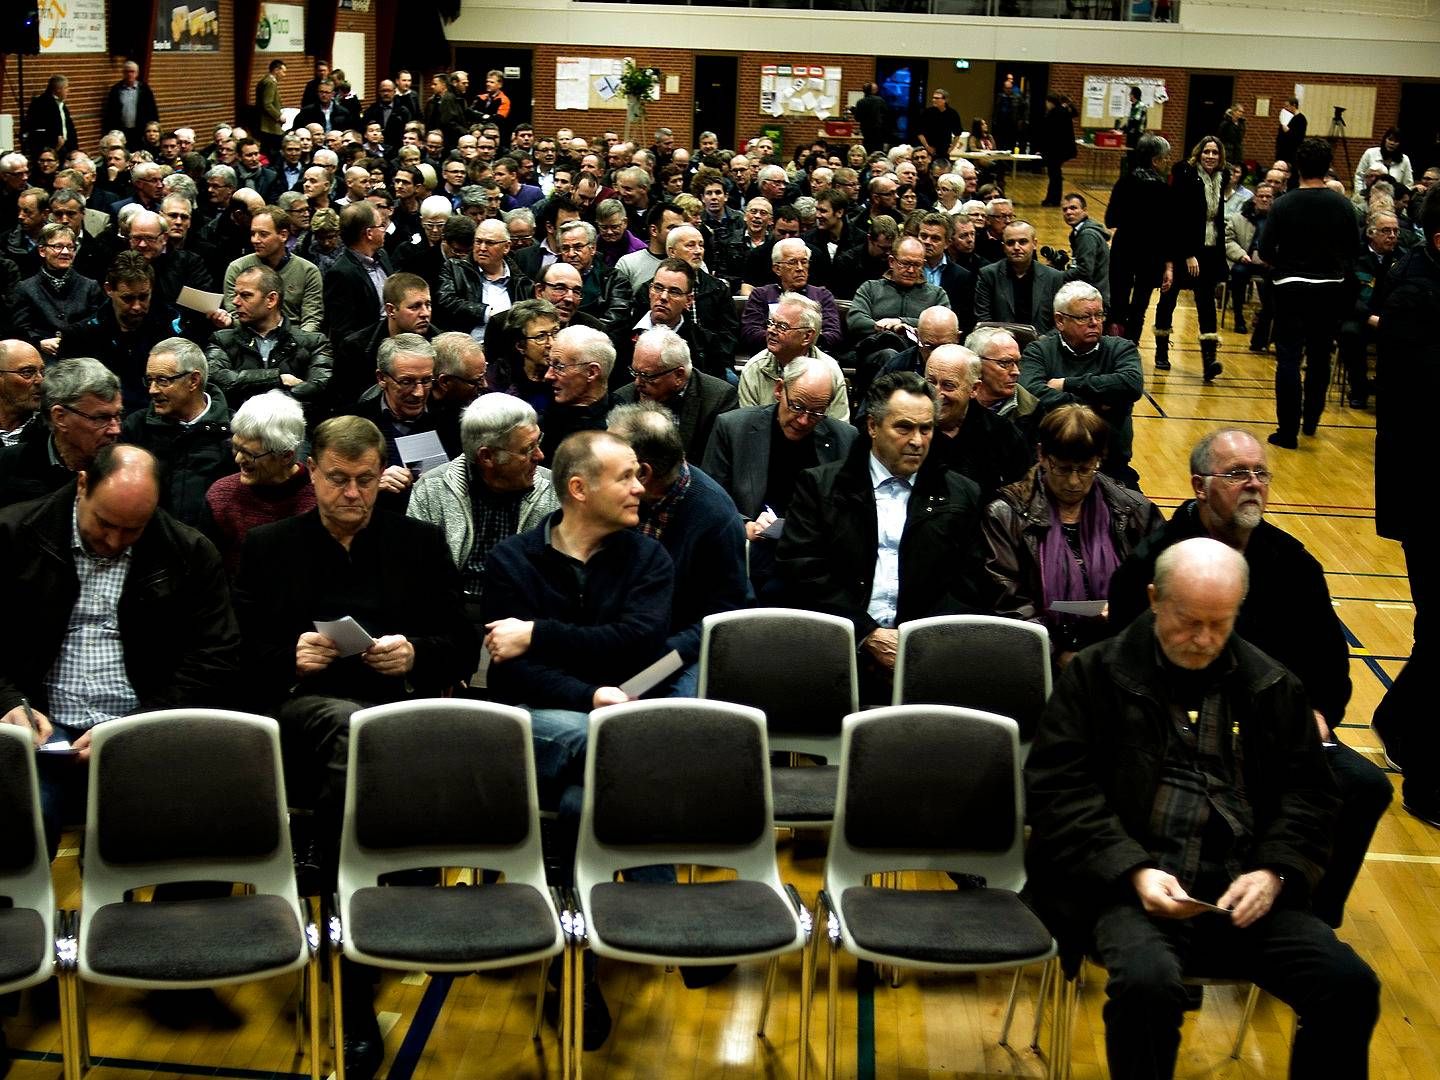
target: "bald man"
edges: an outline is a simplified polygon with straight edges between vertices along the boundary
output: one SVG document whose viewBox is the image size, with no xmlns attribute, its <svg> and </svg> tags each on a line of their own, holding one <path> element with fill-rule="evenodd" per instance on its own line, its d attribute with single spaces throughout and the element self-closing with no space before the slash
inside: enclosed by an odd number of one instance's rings
<svg viewBox="0 0 1440 1080">
<path fill-rule="evenodd" d="M 97 724 L 138 712 L 185 706 L 225 706 L 233 702 L 231 682 L 238 669 L 239 634 L 219 556 L 208 540 L 159 509 L 160 481 L 154 456 L 139 447 L 115 444 L 101 448 L 74 481 L 45 498 L 0 510 L 0 558 L 11 576 L 7 599 L 25 614 L 25 633 L 13 635 L 0 655 L 0 723 L 31 727 L 36 744 L 53 747 L 40 755 L 42 811 L 50 855 L 54 858 L 62 827 L 84 821 L 86 774 L 91 729 Z"/>
<path fill-rule="evenodd" d="M 927 461 L 943 465 L 975 481 L 986 502 L 994 497 L 999 488 L 1023 477 L 1034 463 L 1035 453 L 1016 426 L 980 407 L 969 407 L 980 380 L 981 359 L 977 355 L 960 344 L 945 344 L 931 349 L 923 377 L 935 390 L 939 406 L 935 435 Z"/>
<path fill-rule="evenodd" d="M 7 446 L 17 443 L 23 430 L 37 414 L 40 403 L 40 388 L 45 364 L 39 352 L 28 342 L 16 339 L 0 340 L 0 445 Z"/>
<path fill-rule="evenodd" d="M 1309 909 L 1309 898 L 1325 867 L 1338 803 L 1302 683 L 1269 656 L 1232 634 L 1250 577 L 1243 554 L 1213 538 L 1196 536 L 1171 546 L 1156 561 L 1147 611 L 1116 637 L 1084 650 L 1065 669 L 1043 716 L 1026 768 L 1029 815 L 1033 830 L 1026 861 L 1037 909 L 1059 936 L 1086 942 L 1107 972 L 1106 1051 L 1112 1077 L 1173 1076 L 1186 1000 L 1183 974 L 1229 974 L 1251 979 L 1294 1009 L 1299 1019 L 1292 1053 L 1291 1076 L 1367 1076 L 1369 1040 L 1378 1015 L 1379 982 L 1368 966 Z"/>
</svg>

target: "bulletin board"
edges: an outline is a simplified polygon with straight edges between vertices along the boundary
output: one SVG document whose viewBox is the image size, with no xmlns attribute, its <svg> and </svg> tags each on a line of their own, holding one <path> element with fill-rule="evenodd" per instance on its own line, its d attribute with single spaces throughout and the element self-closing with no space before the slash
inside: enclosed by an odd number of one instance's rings
<svg viewBox="0 0 1440 1080">
<path fill-rule="evenodd" d="M 1168 96 L 1165 80 L 1152 78 L 1093 76 L 1087 75 L 1084 79 L 1082 124 L 1083 128 L 1111 128 L 1118 117 L 1122 122 L 1130 111 L 1129 91 L 1131 86 L 1138 86 L 1141 91 L 1141 102 L 1147 110 L 1147 130 L 1158 130 L 1163 126 L 1164 106 Z"/>
<path fill-rule="evenodd" d="M 1344 108 L 1345 136 L 1351 138 L 1370 139 L 1374 137 L 1374 130 L 1377 90 L 1376 86 L 1312 84 L 1296 84 L 1295 93 L 1308 120 L 1308 132 L 1313 135 L 1321 135 L 1329 130 L 1336 106 Z"/>
<path fill-rule="evenodd" d="M 620 77 L 624 69 L 624 60 L 617 58 L 556 57 L 555 109 L 559 110 L 626 109 L 626 98 L 620 87 Z M 652 67 L 651 73 L 655 78 L 655 83 L 650 92 L 649 101 L 660 101 L 660 72 Z"/>
<path fill-rule="evenodd" d="M 843 113 L 844 105 L 841 96 L 842 68 L 838 66 L 826 66 L 793 62 L 786 64 L 771 64 L 761 66 L 760 91 L 760 113 L 773 117 L 813 115 L 822 120 Z"/>
</svg>

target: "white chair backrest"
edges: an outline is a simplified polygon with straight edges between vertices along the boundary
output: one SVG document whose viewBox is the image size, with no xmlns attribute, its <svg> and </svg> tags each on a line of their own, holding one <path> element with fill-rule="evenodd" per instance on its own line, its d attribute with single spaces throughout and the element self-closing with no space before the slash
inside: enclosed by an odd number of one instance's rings
<svg viewBox="0 0 1440 1080">
<path fill-rule="evenodd" d="M 0 837 L 0 895 L 9 898 L 11 907 L 17 910 L 33 910 L 42 918 L 46 948 L 41 966 L 8 983 L 0 984 L 0 993 L 22 988 L 46 979 L 53 970 L 56 902 L 41 815 L 33 738 L 31 729 L 7 725 L 0 727 L 0 821 L 5 822 Z"/>
</svg>

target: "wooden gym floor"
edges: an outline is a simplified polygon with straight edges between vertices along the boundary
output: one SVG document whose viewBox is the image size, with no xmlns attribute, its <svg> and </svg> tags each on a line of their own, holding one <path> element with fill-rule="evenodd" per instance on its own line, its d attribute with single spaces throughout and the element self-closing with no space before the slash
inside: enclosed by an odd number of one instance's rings
<svg viewBox="0 0 1440 1080">
<path fill-rule="evenodd" d="M 1350 636 L 1354 695 L 1342 734 L 1346 741 L 1384 766 L 1367 721 L 1409 651 L 1412 610 L 1399 546 L 1375 537 L 1373 521 L 1374 411 L 1344 408 L 1333 391 L 1319 433 L 1293 452 L 1274 450 L 1270 520 L 1300 538 L 1324 565 L 1337 610 Z M 606 1047 L 585 1057 L 587 1075 L 615 1080 L 656 1077 L 793 1077 L 798 1033 L 798 960 L 783 962 L 766 1042 L 755 1037 L 762 982 L 760 968 L 740 970 L 710 990 L 686 991 L 675 973 L 602 963 L 601 982 L 616 1023 Z M 1388 1080 L 1440 1078 L 1440 834 L 1400 811 L 1398 797 L 1379 828 L 1352 896 L 1341 935 L 1378 971 L 1383 983 L 1383 1010 L 1372 1048 L 1372 1071 Z M 1032 972 L 1008 1049 L 996 1044 L 1010 976 L 953 980 L 906 972 L 899 987 L 879 986 L 843 957 L 838 1075 L 916 1080 L 937 1076 L 1043 1075 L 1045 1061 L 1027 1048 L 1035 980 Z M 91 1044 L 97 1080 L 184 1076 L 286 1078 L 308 1073 L 308 1063 L 293 1057 L 294 984 L 287 981 L 221 991 L 218 1009 L 174 1021 L 140 993 L 90 989 Z M 536 1078 L 560 1074 L 555 1035 L 547 1025 L 539 1045 L 529 1039 L 534 968 L 506 977 L 385 977 L 377 998 L 388 1051 L 382 1076 Z M 1187 295 L 1177 310 L 1171 372 L 1157 376 L 1150 369 L 1152 338 L 1142 341 L 1148 392 L 1135 411 L 1136 461 L 1146 493 L 1167 511 L 1189 496 L 1187 452 L 1202 432 L 1221 424 L 1250 428 L 1261 441 L 1273 427 L 1273 354 L 1251 354 L 1247 340 L 1222 328 L 1224 375 L 1210 387 L 1202 384 L 1193 303 Z M 1234 1078 L 1286 1075 L 1291 1027 L 1290 1011 L 1263 995 L 1239 1061 L 1228 1058 L 1244 991 L 1225 987 L 1207 989 L 1204 1010 L 1187 1016 L 1178 1076 Z M 50 1080 L 59 1074 L 59 1030 L 52 991 L 27 994 L 19 1016 L 6 1021 L 16 1080 Z M 1076 1080 L 1106 1076 L 1101 1012 L 1103 976 L 1093 972 L 1082 994 L 1072 1053 Z M 1042 242 L 1064 247 L 1067 232 L 1057 210 L 1039 208 L 1044 177 L 1023 174 L 1012 186 L 1018 214 L 1036 223 Z M 823 844 L 802 839 L 781 844 L 782 869 L 813 905 L 823 863 Z M 55 865 L 59 895 L 67 907 L 79 900 L 75 851 L 68 848 Z M 812 1067 L 823 1066 L 825 968 L 821 963 L 811 1039 Z M 1102 220 L 1109 182 L 1084 187 L 1093 217 Z"/>
</svg>

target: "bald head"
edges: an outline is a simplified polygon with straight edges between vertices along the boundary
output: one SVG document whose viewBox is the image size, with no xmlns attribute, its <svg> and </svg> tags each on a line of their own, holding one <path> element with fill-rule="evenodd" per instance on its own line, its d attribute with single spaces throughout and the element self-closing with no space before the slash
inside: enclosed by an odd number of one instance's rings
<svg viewBox="0 0 1440 1080">
<path fill-rule="evenodd" d="M 94 554 L 103 558 L 115 558 L 138 541 L 156 510 L 160 491 L 156 459 L 147 451 L 134 445 L 114 444 L 99 450 L 90 466 L 77 474 L 76 522 L 83 543 Z"/>
<path fill-rule="evenodd" d="M 923 310 L 917 321 L 918 338 L 921 349 L 937 345 L 959 343 L 959 332 L 958 317 L 952 308 L 935 306 Z"/>
<path fill-rule="evenodd" d="M 1155 617 L 1155 636 L 1168 661 L 1186 670 L 1203 670 L 1218 659 L 1229 640 L 1248 585 L 1248 566 L 1243 555 L 1227 545 L 1205 536 L 1182 541 L 1165 550 L 1157 560 L 1153 580 L 1149 590 L 1151 607 Z"/>
</svg>

